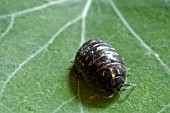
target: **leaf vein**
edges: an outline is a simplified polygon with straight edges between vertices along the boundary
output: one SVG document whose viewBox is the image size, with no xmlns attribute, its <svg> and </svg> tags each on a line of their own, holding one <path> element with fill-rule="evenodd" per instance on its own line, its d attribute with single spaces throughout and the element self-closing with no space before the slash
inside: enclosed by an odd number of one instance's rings
<svg viewBox="0 0 170 113">
<path fill-rule="evenodd" d="M 156 113 L 161 113 L 166 109 L 169 107 L 170 107 L 170 100 L 169 103 L 166 105 L 159 111 Z"/>
<path fill-rule="evenodd" d="M 76 17 L 76 18 L 72 20 L 67 23 L 62 27 L 51 37 L 47 43 L 34 53 L 27 58 L 25 59 L 27 60 L 25 60 L 20 64 L 19 65 L 8 77 L 6 81 L 3 83 L 2 88 L 0 92 L 0 100 L 2 98 L 4 90 L 5 89 L 7 84 L 16 74 L 22 67 L 32 59 L 38 55 L 38 54 L 44 50 L 52 43 L 53 43 L 53 42 L 57 36 L 61 33 L 67 28 L 81 19 L 81 17 L 80 16 Z"/>
<path fill-rule="evenodd" d="M 52 112 L 54 113 L 58 112 L 63 106 L 72 101 L 75 97 L 76 96 L 73 97 L 68 100 L 67 100 L 64 102 L 55 110 Z"/>
<path fill-rule="evenodd" d="M 113 1 L 109 0 L 108 1 L 113 9 L 114 9 L 115 12 L 122 22 L 123 24 L 129 31 L 141 44 L 149 53 L 151 53 L 152 56 L 164 67 L 168 75 L 169 74 L 170 76 L 170 69 L 166 63 L 164 63 L 164 61 L 160 58 L 158 54 L 153 51 L 142 39 L 132 28 L 123 16 L 121 12 L 120 12 L 118 8 L 114 2 L 114 0 Z"/>
<path fill-rule="evenodd" d="M 15 21 L 15 15 L 11 15 L 11 19 L 9 24 L 7 28 L 0 36 L 0 40 L 12 29 Z"/>
<path fill-rule="evenodd" d="M 33 12 L 44 9 L 57 4 L 65 2 L 66 1 L 70 1 L 68 0 L 59 0 L 57 1 L 51 1 L 45 4 L 41 5 L 31 8 L 27 9 L 17 12 L 9 14 L 1 15 L 0 14 L 0 18 L 4 18 L 9 17 L 13 15 L 17 16 L 32 12 Z"/>
<path fill-rule="evenodd" d="M 82 15 L 82 26 L 81 39 L 80 46 L 85 42 L 85 38 L 86 24 L 86 19 L 88 11 L 92 2 L 92 0 L 88 0 L 85 7 L 83 12 Z"/>
</svg>

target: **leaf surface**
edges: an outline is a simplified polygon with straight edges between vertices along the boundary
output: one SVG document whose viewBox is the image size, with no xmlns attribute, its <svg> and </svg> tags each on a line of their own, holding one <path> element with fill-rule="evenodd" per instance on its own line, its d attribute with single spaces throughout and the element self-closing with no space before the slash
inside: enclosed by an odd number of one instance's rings
<svg viewBox="0 0 170 113">
<path fill-rule="evenodd" d="M 34 112 L 45 113 L 49 112 L 74 113 L 93 113 L 113 112 L 130 113 L 168 113 L 170 110 L 170 37 L 170 0 L 133 0 L 129 1 L 119 0 L 58 0 L 54 1 L 46 0 L 32 0 L 28 1 L 16 0 L 0 0 L 0 69 L 0 112 L 5 113 Z M 137 85 L 133 90 L 117 93 L 113 99 L 109 100 L 96 100 L 91 103 L 89 97 L 98 93 L 91 87 L 86 84 L 83 80 L 77 81 L 73 81 L 74 70 L 68 70 L 73 64 L 71 63 L 80 45 L 88 39 L 100 39 L 112 45 L 119 52 L 126 62 L 126 66 L 131 69 L 128 78 L 129 81 Z"/>
</svg>

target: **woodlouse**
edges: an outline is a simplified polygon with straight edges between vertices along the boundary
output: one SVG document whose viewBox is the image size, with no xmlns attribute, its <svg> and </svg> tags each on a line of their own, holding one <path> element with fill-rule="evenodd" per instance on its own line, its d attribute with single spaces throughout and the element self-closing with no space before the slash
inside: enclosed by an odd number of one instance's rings
<svg viewBox="0 0 170 113">
<path fill-rule="evenodd" d="M 74 62 L 74 66 L 81 74 L 85 80 L 87 82 L 91 85 L 93 86 L 100 91 L 104 91 L 112 93 L 111 94 L 107 96 L 103 96 L 99 98 L 107 99 L 112 98 L 114 95 L 114 90 L 119 91 L 130 89 L 135 84 L 127 83 L 126 81 L 127 73 L 128 75 L 127 69 L 124 62 L 122 58 L 114 48 L 110 45 L 100 40 L 88 40 L 80 47 L 76 55 Z M 130 86 L 125 88 L 122 87 L 126 85 Z"/>
</svg>

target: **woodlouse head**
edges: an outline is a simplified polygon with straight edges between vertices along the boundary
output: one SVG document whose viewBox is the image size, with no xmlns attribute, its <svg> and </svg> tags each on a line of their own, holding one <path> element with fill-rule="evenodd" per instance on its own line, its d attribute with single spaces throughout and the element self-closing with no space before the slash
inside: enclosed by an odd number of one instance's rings
<svg viewBox="0 0 170 113">
<path fill-rule="evenodd" d="M 113 90 L 114 89 L 119 90 L 123 85 L 125 83 L 125 79 L 121 76 L 116 76 L 116 77 L 110 80 L 110 84 Z"/>
<path fill-rule="evenodd" d="M 110 85 L 111 89 L 114 89 L 119 90 L 124 84 L 126 80 L 127 70 L 125 66 L 123 66 L 125 65 L 120 63 L 117 63 L 113 64 L 108 67 L 110 71 L 110 74 L 112 78 L 110 80 Z"/>
</svg>

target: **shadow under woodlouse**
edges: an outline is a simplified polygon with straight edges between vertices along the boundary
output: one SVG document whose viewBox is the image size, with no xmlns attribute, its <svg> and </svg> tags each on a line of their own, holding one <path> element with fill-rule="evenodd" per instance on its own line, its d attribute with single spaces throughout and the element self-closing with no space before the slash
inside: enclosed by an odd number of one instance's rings
<svg viewBox="0 0 170 113">
<path fill-rule="evenodd" d="M 79 75 L 75 75 L 78 74 L 77 70 L 72 66 L 69 70 L 69 83 L 70 91 L 75 95 L 77 100 L 80 101 L 83 106 L 92 107 L 104 108 L 108 106 L 110 104 L 118 101 L 119 95 L 119 93 L 115 93 L 115 96 L 111 99 L 99 99 L 98 97 L 102 95 L 106 95 L 108 93 L 104 92 L 98 91 L 93 87 L 91 86 L 86 82 L 84 80 L 79 73 Z M 97 97 L 91 102 L 89 98 L 93 96 L 95 95 Z"/>
</svg>

